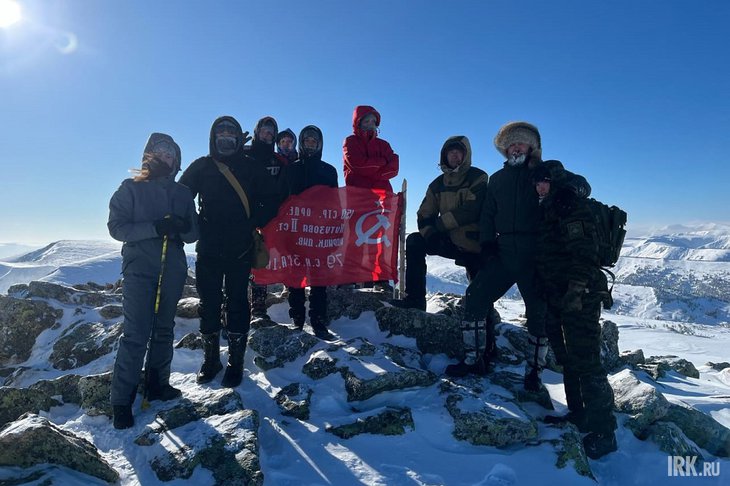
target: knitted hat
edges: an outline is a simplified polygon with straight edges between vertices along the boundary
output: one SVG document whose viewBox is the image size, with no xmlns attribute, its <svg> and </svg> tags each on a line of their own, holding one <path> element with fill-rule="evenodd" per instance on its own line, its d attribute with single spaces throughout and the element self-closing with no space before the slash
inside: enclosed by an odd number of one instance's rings
<svg viewBox="0 0 730 486">
<path fill-rule="evenodd" d="M 538 158 L 541 158 L 541 139 L 538 129 L 533 125 L 526 122 L 511 122 L 501 127 L 494 139 L 495 146 L 501 154 L 507 157 L 507 150 L 512 144 L 519 143 L 523 143 L 529 145 L 532 149 L 532 155 Z"/>
</svg>

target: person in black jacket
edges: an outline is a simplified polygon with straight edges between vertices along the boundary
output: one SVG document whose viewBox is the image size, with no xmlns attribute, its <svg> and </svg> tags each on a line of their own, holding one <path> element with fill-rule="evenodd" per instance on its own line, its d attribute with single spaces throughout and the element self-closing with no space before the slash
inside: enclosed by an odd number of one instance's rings
<svg viewBox="0 0 730 486">
<path fill-rule="evenodd" d="M 289 196 L 282 170 L 286 165 L 285 161 L 275 153 L 275 140 L 278 134 L 278 127 L 276 121 L 273 117 L 267 116 L 260 119 L 255 126 L 253 140 L 247 155 L 252 158 L 251 165 L 251 176 L 256 182 L 251 186 L 252 191 L 251 196 L 256 202 L 252 210 L 255 216 L 255 227 L 262 228 L 277 215 L 280 204 Z M 267 285 L 257 285 L 254 280 L 251 286 L 251 313 L 254 320 L 264 319 L 269 320 L 266 303 Z"/>
<path fill-rule="evenodd" d="M 323 185 L 335 188 L 338 187 L 337 171 L 333 166 L 321 160 L 323 143 L 322 131 L 314 125 L 307 125 L 299 134 L 299 159 L 287 167 L 285 171 L 289 194 L 298 194 L 314 186 Z M 311 286 L 309 297 L 309 311 L 310 323 L 316 336 L 325 340 L 331 339 L 332 335 L 327 329 L 328 320 L 327 315 L 327 301 L 326 286 Z M 305 289 L 288 287 L 289 314 L 298 329 L 302 329 L 305 321 Z"/>
<path fill-rule="evenodd" d="M 224 116 L 215 120 L 211 128 L 209 154 L 194 161 L 183 173 L 180 182 L 190 188 L 193 195 L 198 197 L 199 213 L 200 239 L 197 244 L 196 285 L 200 299 L 200 330 L 204 343 L 204 360 L 197 378 L 197 383 L 207 383 L 213 380 L 221 369 L 219 341 L 221 328 L 221 315 L 225 286 L 225 308 L 229 348 L 228 365 L 222 381 L 224 387 L 237 387 L 242 380 L 243 362 L 250 322 L 250 312 L 247 294 L 251 266 L 252 232 L 256 225 L 253 218 L 249 218 L 239 195 L 215 162 L 223 164 L 233 175 L 248 195 L 250 205 L 255 204 L 251 197 L 251 162 L 244 154 L 243 149 L 248 134 L 233 117 Z"/>
<path fill-rule="evenodd" d="M 287 164 L 295 162 L 298 157 L 296 135 L 291 129 L 287 128 L 279 133 L 276 138 L 276 148 L 277 154 L 285 159 Z"/>
<path fill-rule="evenodd" d="M 153 133 L 145 146 L 142 168 L 136 177 L 124 181 L 112 197 L 109 206 L 108 231 L 113 238 L 122 242 L 123 303 L 124 321 L 111 384 L 111 398 L 114 428 L 121 429 L 131 427 L 134 423 L 132 408 L 146 352 L 145 395 L 149 400 L 169 400 L 181 396 L 181 391 L 169 384 L 170 368 L 173 355 L 174 320 L 177 303 L 181 296 L 187 274 L 187 262 L 183 243 L 190 243 L 199 238 L 194 203 L 189 189 L 173 181 L 180 168 L 180 148 L 167 134 Z"/>
</svg>

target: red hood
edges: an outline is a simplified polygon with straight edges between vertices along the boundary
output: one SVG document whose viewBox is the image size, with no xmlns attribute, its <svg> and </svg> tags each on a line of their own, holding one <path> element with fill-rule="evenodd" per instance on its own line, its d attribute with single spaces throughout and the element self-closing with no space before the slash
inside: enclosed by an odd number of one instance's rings
<svg viewBox="0 0 730 486">
<path fill-rule="evenodd" d="M 365 105 L 360 105 L 354 109 L 352 118 L 353 122 L 353 132 L 358 134 L 358 128 L 360 120 L 369 113 L 373 113 L 376 117 L 376 126 L 380 125 L 381 118 L 379 113 L 374 107 Z"/>
</svg>

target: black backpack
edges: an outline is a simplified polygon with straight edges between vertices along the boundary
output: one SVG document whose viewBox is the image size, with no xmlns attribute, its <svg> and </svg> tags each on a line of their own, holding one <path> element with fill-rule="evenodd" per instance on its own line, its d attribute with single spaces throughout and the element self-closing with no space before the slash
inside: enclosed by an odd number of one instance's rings
<svg viewBox="0 0 730 486">
<path fill-rule="evenodd" d="M 599 264 L 602 270 L 609 274 L 612 278 L 612 282 L 609 291 L 609 302 L 604 302 L 604 308 L 609 309 L 613 302 L 611 294 L 615 280 L 615 275 L 607 268 L 614 267 L 620 255 L 626 234 L 625 226 L 627 221 L 627 213 L 616 206 L 609 206 L 591 198 L 585 200 L 587 200 L 596 230 L 599 253 Z"/>
</svg>

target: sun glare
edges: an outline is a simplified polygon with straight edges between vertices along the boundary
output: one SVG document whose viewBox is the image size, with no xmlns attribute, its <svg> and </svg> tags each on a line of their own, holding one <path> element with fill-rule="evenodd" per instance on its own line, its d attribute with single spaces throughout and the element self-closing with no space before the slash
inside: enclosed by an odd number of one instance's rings
<svg viewBox="0 0 730 486">
<path fill-rule="evenodd" d="M 10 26 L 17 22 L 21 19 L 21 9 L 18 3 L 12 0 L 0 0 L 0 28 L 5 28 Z"/>
</svg>

